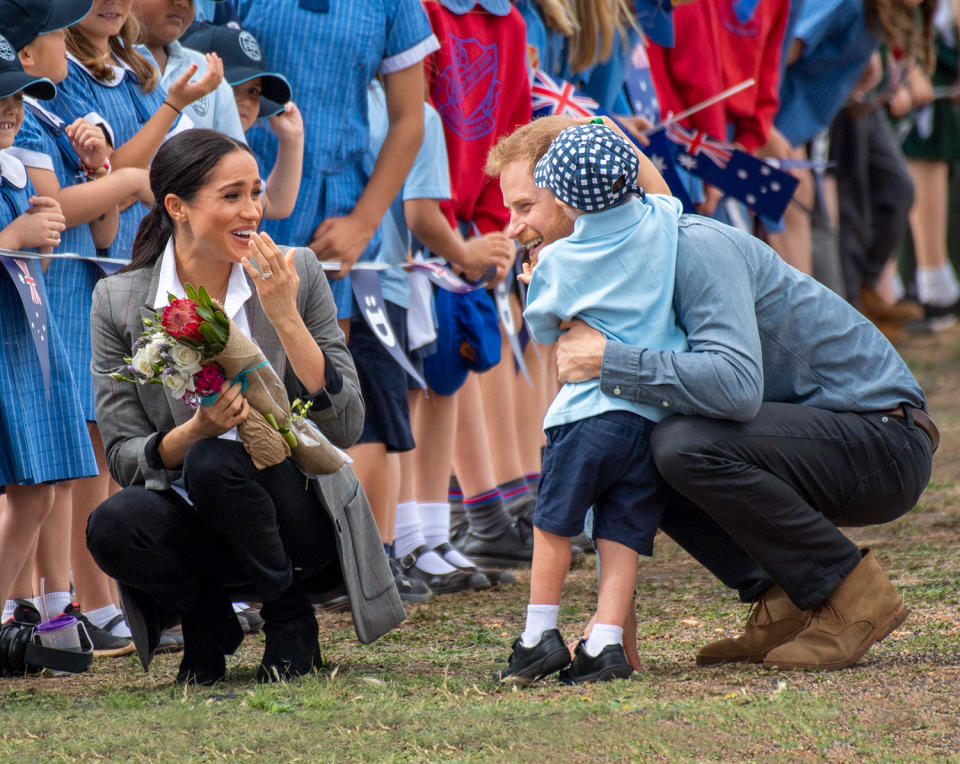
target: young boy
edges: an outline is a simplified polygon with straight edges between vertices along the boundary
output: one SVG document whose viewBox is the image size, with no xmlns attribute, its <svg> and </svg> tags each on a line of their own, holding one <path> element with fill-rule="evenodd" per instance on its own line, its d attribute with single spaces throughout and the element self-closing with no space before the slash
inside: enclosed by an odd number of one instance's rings
<svg viewBox="0 0 960 764">
<path fill-rule="evenodd" d="M 530 598 L 524 632 L 514 644 L 508 667 L 497 674 L 499 680 L 527 683 L 565 667 L 559 678 L 569 684 L 627 677 L 632 671 L 622 647 L 622 626 L 632 605 L 638 554 L 650 555 L 663 508 L 664 488 L 647 446 L 653 426 L 670 412 L 659 407 L 626 401 L 601 393 L 599 380 L 563 385 L 543 421 L 547 439 L 540 489 L 534 517 L 534 545 Z M 677 242 L 676 221 L 682 211 L 678 201 L 668 196 L 647 196 L 635 185 L 640 163 L 632 147 L 612 129 L 598 123 L 572 126 L 561 132 L 534 169 L 535 185 L 552 191 L 560 208 L 575 220 L 573 235 L 545 247 L 521 277 L 529 286 L 524 317 L 536 341 L 549 345 L 559 338 L 562 323 L 576 317 L 616 340 L 659 350 L 685 351 L 688 346 L 672 307 Z M 570 539 L 581 532 L 589 506 L 594 508 L 594 535 L 600 561 L 598 608 L 589 638 L 578 643 L 572 663 L 557 626 L 560 593 L 570 559 Z"/>
<path fill-rule="evenodd" d="M 204 23 L 193 23 L 180 40 L 187 52 L 216 53 L 223 59 L 225 84 L 233 89 L 233 98 L 242 131 L 246 134 L 258 119 L 267 119 L 277 141 L 276 157 L 268 178 L 263 198 L 264 216 L 269 219 L 282 219 L 293 213 L 301 182 L 304 151 L 304 125 L 298 108 L 291 100 L 291 86 L 281 74 L 269 71 L 262 51 L 253 35 L 241 29 Z"/>
</svg>

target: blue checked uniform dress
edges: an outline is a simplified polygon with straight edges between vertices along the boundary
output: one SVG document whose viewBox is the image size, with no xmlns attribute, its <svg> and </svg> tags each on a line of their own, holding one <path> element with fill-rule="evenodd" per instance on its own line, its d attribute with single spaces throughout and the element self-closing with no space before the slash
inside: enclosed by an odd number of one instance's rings
<svg viewBox="0 0 960 764">
<path fill-rule="evenodd" d="M 264 220 L 264 229 L 279 243 L 296 246 L 308 245 L 317 226 L 326 218 L 346 215 L 352 210 L 368 182 L 373 166 L 368 150 L 369 123 L 367 108 L 367 87 L 376 74 L 393 74 L 422 60 L 438 46 L 420 0 L 335 0 L 302 4 L 328 7 L 324 10 L 308 10 L 295 0 L 240 0 L 239 13 L 243 26 L 257 38 L 274 70 L 285 74 L 305 121 L 305 149 L 302 179 L 294 213 L 284 220 Z M 270 128 L 258 123 L 246 133 L 262 167 L 273 167 L 278 143 Z M 348 278 L 330 282 L 340 318 L 350 317 L 351 292 Z M 360 259 L 372 260 L 378 251 L 380 235 L 376 233 Z"/>
<path fill-rule="evenodd" d="M 104 274 L 95 264 L 76 260 L 53 260 L 44 275 L 47 289 L 51 299 L 48 307 L 62 333 L 62 339 L 77 386 L 77 390 L 86 420 L 95 421 L 93 385 L 90 369 L 91 355 L 90 326 L 89 317 L 92 304 L 92 292 L 96 283 Z M 17 156 L 26 166 L 54 171 L 62 188 L 79 183 L 77 168 L 68 165 L 69 161 L 57 144 L 57 133 L 64 125 L 63 121 L 42 107 L 45 119 L 36 117 L 27 102 L 24 112 L 24 122 L 16 137 L 14 150 Z M 73 253 L 91 257 L 97 254 L 93 238 L 88 223 L 65 230 L 55 252 Z"/>
<path fill-rule="evenodd" d="M 96 462 L 76 392 L 74 378 L 67 360 L 54 317 L 48 312 L 47 341 L 50 351 L 50 388 L 47 392 L 31 333 L 18 292 L 5 268 L 0 268 L 0 485 L 15 484 L 28 485 L 93 476 L 97 474 Z M 0 180 L 0 230 L 29 208 L 29 199 L 35 192 L 28 179 L 23 185 L 5 175 Z M 37 279 L 37 289 L 45 304 L 49 306 L 49 298 L 35 261 L 29 266 Z"/>
<path fill-rule="evenodd" d="M 115 149 L 133 137 L 161 106 L 165 97 L 165 90 L 159 86 L 149 93 L 142 93 L 138 78 L 131 71 L 114 64 L 118 75 L 111 84 L 98 81 L 72 57 L 68 56 L 69 72 L 67 78 L 57 86 L 58 96 L 50 102 L 48 108 L 69 124 L 75 119 L 97 114 L 107 123 Z M 137 228 L 148 209 L 136 202 L 121 213 L 116 237 L 108 250 L 108 256 L 124 259 L 130 259 Z"/>
</svg>

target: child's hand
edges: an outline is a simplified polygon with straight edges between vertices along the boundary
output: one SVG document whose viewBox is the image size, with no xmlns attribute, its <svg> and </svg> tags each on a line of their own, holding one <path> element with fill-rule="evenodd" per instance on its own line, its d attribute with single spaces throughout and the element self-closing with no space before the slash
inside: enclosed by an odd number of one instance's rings
<svg viewBox="0 0 960 764">
<path fill-rule="evenodd" d="M 109 154 L 109 150 L 104 132 L 100 127 L 78 117 L 72 124 L 65 128 L 65 132 L 78 156 L 87 168 L 94 170 L 105 167 Z"/>
<path fill-rule="evenodd" d="M 181 110 L 198 99 L 214 91 L 219 85 L 222 80 L 224 71 L 222 61 L 216 53 L 209 53 L 205 56 L 208 69 L 204 75 L 194 82 L 190 82 L 190 78 L 197 72 L 198 68 L 196 64 L 191 65 L 168 89 L 166 101 L 176 109 Z"/>
<path fill-rule="evenodd" d="M 329 271 L 328 276 L 334 280 L 345 277 L 361 255 L 377 229 L 371 228 L 368 222 L 359 220 L 349 214 L 345 216 L 328 218 L 316 228 L 308 245 L 321 261 L 328 260 L 340 261 L 341 269 L 335 272 Z"/>
<path fill-rule="evenodd" d="M 516 248 L 513 241 L 500 232 L 491 232 L 482 236 L 469 239 L 464 243 L 469 257 L 469 262 L 462 264 L 464 275 L 468 280 L 474 281 L 482 277 L 487 268 L 492 265 L 496 268 L 496 274 L 491 283 L 495 285 L 503 280 L 513 265 L 516 254 Z"/>
<path fill-rule="evenodd" d="M 61 233 L 67 227 L 59 205 L 53 198 L 32 196 L 29 201 L 32 207 L 9 224 L 3 231 L 13 237 L 14 249 L 23 249 L 34 248 L 41 249 L 59 246 Z"/>
<path fill-rule="evenodd" d="M 530 262 L 524 262 L 522 265 L 523 272 L 517 276 L 518 280 L 525 284 L 525 285 L 529 286 L 532 275 L 532 268 Z"/>
<path fill-rule="evenodd" d="M 286 142 L 303 141 L 304 135 L 304 127 L 302 117 L 297 106 L 290 100 L 285 106 L 284 111 L 269 118 L 268 123 L 280 142 Z"/>
</svg>

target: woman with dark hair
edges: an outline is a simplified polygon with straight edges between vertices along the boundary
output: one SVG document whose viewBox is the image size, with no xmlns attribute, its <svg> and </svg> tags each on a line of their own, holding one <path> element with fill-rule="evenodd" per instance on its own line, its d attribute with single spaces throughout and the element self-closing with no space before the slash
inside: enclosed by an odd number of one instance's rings
<svg viewBox="0 0 960 764">
<path fill-rule="evenodd" d="M 334 444 L 348 448 L 362 431 L 363 409 L 356 372 L 337 324 L 333 299 L 316 257 L 306 249 L 281 251 L 267 236 L 256 234 L 262 216 L 261 181 L 256 162 L 246 145 L 215 131 L 196 129 L 170 138 L 157 153 L 149 176 L 156 204 L 140 224 L 130 267 L 97 285 L 91 319 L 96 408 L 111 474 L 125 488 L 95 510 L 87 527 L 88 546 L 99 565 L 119 582 L 124 608 L 145 669 L 163 629 L 180 619 L 185 650 L 177 681 L 209 684 L 224 678 L 225 656 L 237 648 L 243 636 L 230 604 L 232 595 L 244 594 L 261 602 L 267 648 L 257 674 L 260 681 L 302 675 L 321 667 L 317 625 L 308 595 L 346 586 L 359 639 L 368 643 L 400 622 L 403 613 L 367 501 L 349 465 L 330 476 L 306 476 L 292 460 L 258 471 L 234 433 L 250 412 L 239 382 L 222 391 L 213 405 L 192 410 L 160 386 L 140 386 L 111 379 L 143 329 L 141 317 L 166 304 L 168 294 L 184 298 L 184 284 L 204 285 L 236 325 L 256 342 L 283 381 L 289 397 L 313 403 L 308 415 Z"/>
</svg>

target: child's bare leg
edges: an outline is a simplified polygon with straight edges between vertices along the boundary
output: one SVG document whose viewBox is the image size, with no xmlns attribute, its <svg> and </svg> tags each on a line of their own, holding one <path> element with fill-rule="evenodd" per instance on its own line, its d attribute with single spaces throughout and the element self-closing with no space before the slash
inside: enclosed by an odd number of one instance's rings
<svg viewBox="0 0 960 764">
<path fill-rule="evenodd" d="M 50 618 L 57 616 L 70 604 L 70 539 L 73 481 L 57 483 L 54 487 L 54 499 L 53 506 L 39 530 L 32 590 L 38 595 L 42 589 L 45 593 L 45 602 L 41 612 L 45 610 Z M 42 588 L 40 578 L 44 579 Z"/>
<path fill-rule="evenodd" d="M 636 585 L 637 552 L 621 543 L 602 538 L 597 540 L 598 554 L 600 561 L 600 576 L 596 622 L 623 626 L 632 607 Z"/>
<path fill-rule="evenodd" d="M 546 604 L 555 605 L 559 603 L 564 580 L 570 565 L 571 549 L 570 538 L 556 535 L 534 527 L 534 544 L 531 574 L 530 596 L 529 603 L 534 604 Z"/>
<path fill-rule="evenodd" d="M 0 603 L 7 598 L 16 579 L 26 561 L 34 552 L 40 526 L 46 518 L 52 507 L 54 494 L 53 486 L 45 485 L 24 486 L 16 485 L 6 485 L 7 507 L 0 518 Z"/>
</svg>

